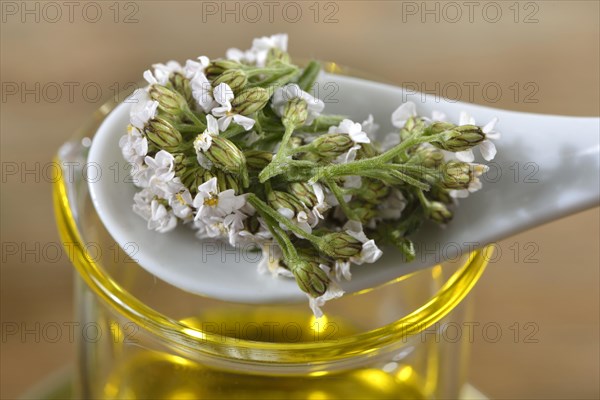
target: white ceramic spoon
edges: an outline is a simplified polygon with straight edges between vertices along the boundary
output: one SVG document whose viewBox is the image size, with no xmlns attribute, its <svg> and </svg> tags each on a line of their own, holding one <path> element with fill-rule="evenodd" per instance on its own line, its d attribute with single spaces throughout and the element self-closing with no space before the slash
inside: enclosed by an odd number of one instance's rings
<svg viewBox="0 0 600 400">
<path fill-rule="evenodd" d="M 442 101 L 432 96 L 406 93 L 403 88 L 344 76 L 322 74 L 321 83 L 334 82 L 339 90 L 326 101 L 326 113 L 346 115 L 361 122 L 371 112 L 380 126 L 380 135 L 392 131 L 390 116 L 397 106 L 408 100 L 415 102 L 420 115 L 430 115 L 433 110 L 443 111 L 452 120 L 456 121 L 461 110 L 470 113 L 481 126 L 496 116 L 500 119 L 496 129 L 502 133 L 502 139 L 497 141 L 498 155 L 492 163 L 482 190 L 461 201 L 453 220 L 445 230 L 433 225 L 426 226 L 414 237 L 418 255 L 413 263 L 400 263 L 396 249 L 388 249 L 378 263 L 352 267 L 353 279 L 341 285 L 348 293 L 381 284 L 420 268 L 428 267 L 446 258 L 453 258 L 459 253 L 491 243 L 527 229 L 598 204 L 599 200 L 600 165 L 599 156 L 600 119 L 531 114 L 499 110 L 465 103 Z M 99 165 L 104 174 L 103 178 L 89 183 L 90 194 L 100 218 L 117 243 L 128 250 L 137 247 L 134 257 L 141 266 L 159 278 L 186 291 L 224 300 L 253 303 L 307 300 L 293 280 L 257 274 L 256 267 L 260 254 L 248 252 L 239 253 L 226 246 L 200 242 L 187 227 L 182 226 L 166 234 L 149 231 L 144 220 L 132 212 L 131 206 L 136 188 L 124 178 L 114 180 L 114 164 L 124 166 L 118 143 L 128 124 L 130 104 L 121 104 L 108 115 L 94 137 L 88 161 Z"/>
</svg>

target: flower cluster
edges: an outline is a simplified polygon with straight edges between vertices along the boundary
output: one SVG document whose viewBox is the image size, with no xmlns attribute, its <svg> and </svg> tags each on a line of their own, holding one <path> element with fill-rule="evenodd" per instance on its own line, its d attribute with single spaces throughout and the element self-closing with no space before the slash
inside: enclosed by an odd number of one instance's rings
<svg viewBox="0 0 600 400">
<path fill-rule="evenodd" d="M 478 147 L 486 161 L 494 157 L 495 120 L 480 128 L 467 114 L 454 124 L 439 112 L 427 117 L 419 116 L 414 103 L 403 103 L 392 115 L 392 123 L 397 129 L 379 142 L 375 141 L 376 125 L 369 114 L 362 123 L 340 116 L 323 114 L 325 103 L 308 93 L 320 73 L 320 65 L 313 61 L 303 69 L 291 63 L 287 50 L 287 35 L 276 35 L 255 40 L 250 50 L 229 49 L 226 58 L 210 60 L 203 55 L 182 65 L 174 61 L 155 65 L 143 74 L 149 86 L 137 91 L 131 108 L 129 129 L 119 143 L 124 157 L 132 166 L 134 183 L 141 189 L 134 197 L 133 210 L 147 221 L 148 229 L 166 233 L 181 223 L 192 228 L 200 239 L 220 239 L 236 246 L 250 246 L 264 253 L 258 270 L 293 278 L 308 296 L 314 313 L 321 316 L 320 306 L 327 300 L 341 296 L 340 281 L 351 278 L 351 266 L 375 262 L 382 256 L 381 245 L 394 245 L 410 261 L 415 255 L 410 235 L 427 219 L 446 225 L 452 218 L 455 200 L 481 188 L 480 176 L 487 170 L 484 165 L 474 163 L 473 149 Z"/>
</svg>

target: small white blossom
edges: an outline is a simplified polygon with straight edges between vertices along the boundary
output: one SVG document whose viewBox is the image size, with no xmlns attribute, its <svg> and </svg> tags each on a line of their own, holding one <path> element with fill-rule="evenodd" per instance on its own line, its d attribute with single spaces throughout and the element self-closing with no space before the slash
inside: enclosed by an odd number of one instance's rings
<svg viewBox="0 0 600 400">
<path fill-rule="evenodd" d="M 387 197 L 380 203 L 378 207 L 379 211 L 379 216 L 383 219 L 391 219 L 396 220 L 400 218 L 403 211 L 407 204 L 407 202 L 400 190 L 392 189 Z"/>
<path fill-rule="evenodd" d="M 294 224 L 304 231 L 308 233 L 312 233 L 312 227 L 314 227 L 318 221 L 317 217 L 314 216 L 312 212 L 301 211 L 296 214 L 295 215 L 294 211 L 288 208 L 282 207 L 277 210 L 280 214 L 289 220 Z M 286 226 L 280 223 L 281 228 L 287 231 L 288 229 Z"/>
<path fill-rule="evenodd" d="M 155 157 L 147 156 L 145 158 L 145 163 L 150 170 L 152 175 L 151 182 L 154 180 L 161 182 L 167 182 L 173 179 L 175 175 L 174 168 L 174 157 L 168 152 L 164 150 L 160 150 L 160 151 L 156 153 Z"/>
<path fill-rule="evenodd" d="M 401 105 L 392 113 L 391 118 L 392 125 L 398 128 L 403 128 L 407 121 L 412 117 L 418 116 L 417 115 L 415 102 L 407 101 Z"/>
<path fill-rule="evenodd" d="M 217 104 L 214 100 L 213 95 L 213 90 L 212 85 L 204 73 L 198 70 L 190 79 L 190 85 L 192 92 L 192 96 L 195 100 L 197 104 L 199 109 L 205 113 L 209 113 Z"/>
<path fill-rule="evenodd" d="M 369 240 L 364 233 L 360 222 L 350 220 L 345 225 L 343 229 L 346 233 L 362 243 L 363 244 L 362 249 L 358 256 L 351 257 L 350 261 L 359 265 L 365 262 L 368 263 L 372 263 L 378 260 L 383 255 L 382 251 L 378 248 L 373 240 Z"/>
<path fill-rule="evenodd" d="M 325 200 L 325 195 L 322 186 L 318 183 L 314 183 L 310 185 L 316 197 L 317 201 L 312 210 L 312 213 L 319 219 L 324 219 L 324 213 L 331 207 Z"/>
<path fill-rule="evenodd" d="M 170 195 L 168 199 L 169 205 L 172 209 L 174 214 L 179 218 L 183 220 L 189 220 L 193 215 L 193 200 L 191 194 L 188 189 L 181 185 L 178 191 Z"/>
<path fill-rule="evenodd" d="M 156 101 L 151 99 L 148 93 L 145 89 L 137 89 L 129 99 L 128 101 L 132 103 L 130 111 L 130 121 L 131 125 L 139 129 L 140 131 L 143 130 L 148 121 L 156 116 L 159 103 Z"/>
<path fill-rule="evenodd" d="M 309 305 L 315 317 L 319 318 L 323 316 L 323 313 L 321 309 L 327 301 L 335 299 L 341 297 L 345 292 L 339 287 L 335 281 L 330 281 L 327 289 L 325 293 L 319 297 L 315 298 L 307 294 L 309 301 Z M 318 266 L 329 274 L 329 267 L 322 264 Z"/>
<path fill-rule="evenodd" d="M 495 117 L 483 127 L 482 130 L 486 135 L 486 140 L 482 141 L 478 146 L 483 158 L 487 161 L 492 161 L 497 152 L 495 145 L 490 139 L 500 139 L 500 133 L 494 130 L 499 118 Z M 464 151 L 455 153 L 458 160 L 465 162 L 474 162 L 474 155 L 472 149 L 469 149 Z M 475 125 L 475 119 L 466 112 L 461 112 L 458 126 L 467 125 Z"/>
<path fill-rule="evenodd" d="M 212 136 L 218 136 L 220 132 L 216 118 L 209 114 L 207 117 L 207 127 L 204 132 L 196 137 L 193 143 L 194 149 L 196 150 L 197 158 L 198 162 L 203 168 L 208 169 L 212 168 L 212 162 L 202 153 L 209 150 L 212 144 Z"/>
<path fill-rule="evenodd" d="M 351 262 L 347 260 L 342 260 L 340 259 L 335 261 L 334 270 L 334 277 L 337 281 L 341 281 L 342 277 L 347 280 L 351 280 L 351 269 L 350 271 Z"/>
<path fill-rule="evenodd" d="M 271 48 L 277 48 L 283 51 L 287 51 L 287 46 L 288 38 L 287 34 L 277 34 L 269 37 L 265 36 L 266 37 L 257 38 L 253 40 L 253 44 L 251 49 L 244 51 L 234 48 L 227 50 L 226 55 L 227 59 L 243 62 L 249 64 L 253 64 L 259 67 L 264 67 L 268 53 Z"/>
<path fill-rule="evenodd" d="M 128 133 L 120 138 L 119 143 L 123 156 L 129 163 L 137 166 L 141 166 L 148 151 L 148 141 L 142 134 L 139 129 L 129 124 L 128 129 Z"/>
<path fill-rule="evenodd" d="M 219 117 L 218 122 L 219 128 L 221 131 L 225 131 L 232 121 L 243 127 L 247 131 L 254 127 L 255 121 L 248 117 L 237 114 L 233 112 L 231 102 L 234 98 L 234 92 L 227 83 L 221 83 L 214 89 L 213 94 L 214 100 L 221 106 L 215 107 L 211 111 L 214 116 Z"/>
<path fill-rule="evenodd" d="M 196 237 L 200 239 L 220 239 L 225 238 L 228 234 L 228 229 L 224 222 L 224 217 L 214 216 L 206 216 L 203 218 L 194 220 L 193 224 L 196 229 Z"/>
<path fill-rule="evenodd" d="M 159 63 L 151 65 L 154 69 L 153 74 L 153 81 L 163 86 L 167 84 L 171 75 L 172 74 L 177 72 L 179 73 L 183 73 L 183 69 L 181 65 L 176 61 L 171 60 L 164 64 Z"/>
<path fill-rule="evenodd" d="M 347 163 L 355 160 L 357 150 L 358 151 L 362 143 L 370 143 L 370 140 L 368 136 L 364 131 L 360 123 L 356 123 L 348 119 L 344 119 L 338 126 L 330 126 L 328 133 L 331 134 L 347 134 L 355 144 L 346 153 L 339 156 L 335 161 L 337 163 Z"/>
<path fill-rule="evenodd" d="M 169 210 L 155 198 L 154 194 L 149 189 L 145 189 L 134 195 L 134 200 L 133 211 L 135 212 L 147 221 L 147 226 L 149 230 L 154 230 L 161 233 L 167 232 L 175 228 L 177 224 L 177 219 L 171 210 Z"/>
<path fill-rule="evenodd" d="M 485 165 L 479 164 L 471 164 L 472 172 L 472 180 L 469 184 L 467 189 L 455 190 L 449 190 L 448 192 L 451 197 L 456 198 L 464 198 L 468 197 L 470 193 L 476 192 L 482 188 L 482 184 L 479 178 L 483 174 L 488 171 L 489 167 Z"/>
<path fill-rule="evenodd" d="M 376 133 L 379 129 L 379 125 L 375 122 L 372 114 L 369 114 L 368 118 L 362 122 L 361 127 L 362 125 L 362 129 L 372 141 L 374 140 Z"/>
<path fill-rule="evenodd" d="M 230 189 L 219 192 L 217 184 L 217 177 L 212 178 L 198 187 L 198 192 L 193 201 L 193 206 L 198 210 L 194 220 L 201 220 L 207 217 L 218 217 L 223 218 L 228 215 L 241 208 L 245 205 L 246 201 L 244 196 L 236 196 L 234 190 Z"/>
<path fill-rule="evenodd" d="M 242 246 L 259 245 L 273 238 L 265 223 L 262 218 L 258 218 L 259 224 L 259 228 L 257 232 L 251 232 L 246 229 L 243 223 L 240 225 L 236 222 L 229 227 L 229 241 L 232 246 Z M 243 214 L 245 218 L 245 214 Z"/>
<path fill-rule="evenodd" d="M 257 267 L 257 271 L 262 274 L 271 273 L 274 277 L 281 276 L 293 278 L 293 274 L 287 269 L 281 266 L 281 261 L 283 257 L 283 253 L 277 242 L 267 241 L 261 245 L 262 253 L 262 258 Z"/>
<path fill-rule="evenodd" d="M 282 116 L 286 105 L 291 99 L 298 98 L 303 100 L 307 103 L 308 115 L 305 125 L 310 125 L 320 114 L 323 110 L 325 106 L 324 102 L 316 98 L 304 91 L 296 84 L 288 84 L 276 90 L 272 98 L 271 108 L 280 116 Z"/>
<path fill-rule="evenodd" d="M 187 60 L 184 68 L 183 69 L 183 75 L 190 79 L 194 78 L 198 74 L 203 74 L 205 69 L 210 63 L 209 58 L 205 56 L 201 56 L 196 59 L 199 61 L 193 60 Z"/>
<path fill-rule="evenodd" d="M 408 120 L 412 117 L 417 117 L 416 104 L 410 101 L 407 101 L 399 106 L 392 114 L 391 119 L 392 125 L 398 128 L 402 129 Z M 421 117 L 427 122 L 437 122 L 446 121 L 446 115 L 442 112 L 435 110 L 431 113 L 431 118 L 425 117 Z"/>
</svg>

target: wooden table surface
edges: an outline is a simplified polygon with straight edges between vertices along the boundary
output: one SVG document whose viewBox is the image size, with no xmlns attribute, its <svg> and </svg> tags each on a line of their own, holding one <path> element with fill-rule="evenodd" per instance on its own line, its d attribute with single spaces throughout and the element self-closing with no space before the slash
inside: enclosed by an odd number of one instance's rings
<svg viewBox="0 0 600 400">
<path fill-rule="evenodd" d="M 57 149 L 97 107 L 130 82 L 137 82 L 150 63 L 205 54 L 217 57 L 229 46 L 248 47 L 251 37 L 280 32 L 290 33 L 290 50 L 294 57 L 328 59 L 369 72 L 395 83 L 467 101 L 507 109 L 553 114 L 599 116 L 599 5 L 598 1 L 460 2 L 363 1 L 285 2 L 195 2 L 189 1 L 77 2 L 3 2 L 0 28 L 2 97 L 0 118 L 2 174 L 1 207 L 2 262 L 1 275 L 1 398 L 14 398 L 54 370 L 73 361 L 74 345 L 65 337 L 53 343 L 31 334 L 9 334 L 13 328 L 35 330 L 36 324 L 72 322 L 72 269 L 66 257 L 52 252 L 60 242 L 54 225 L 50 187 L 44 171 Z M 499 324 L 505 334 L 496 344 L 476 336 L 471 349 L 470 381 L 493 398 L 599 398 L 599 211 L 598 207 L 515 236 L 500 243 L 504 255 L 489 267 L 473 294 L 476 308 L 471 322 Z"/>
</svg>

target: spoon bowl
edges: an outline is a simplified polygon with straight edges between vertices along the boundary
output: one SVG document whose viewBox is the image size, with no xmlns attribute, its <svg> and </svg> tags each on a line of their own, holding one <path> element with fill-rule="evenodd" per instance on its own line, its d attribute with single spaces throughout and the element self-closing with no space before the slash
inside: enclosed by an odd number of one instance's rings
<svg viewBox="0 0 600 400">
<path fill-rule="evenodd" d="M 429 115 L 437 109 L 456 121 L 461 110 L 470 113 L 480 125 L 496 117 L 500 118 L 496 128 L 504 135 L 497 143 L 498 155 L 483 178 L 484 186 L 482 190 L 461 201 L 453 220 L 445 229 L 428 223 L 413 237 L 417 252 L 417 258 L 411 263 L 399 262 L 397 250 L 388 249 L 377 263 L 352 267 L 352 280 L 342 284 L 343 289 L 349 293 L 380 285 L 416 270 L 432 266 L 446 259 L 451 259 L 524 230 L 598 204 L 600 197 L 600 119 L 532 114 L 507 111 L 458 102 L 445 101 L 430 95 L 411 92 L 399 87 L 352 77 L 323 73 L 316 87 L 331 89 L 321 96 L 326 104 L 326 113 L 346 115 L 355 120 L 364 120 L 370 112 L 380 125 L 379 134 L 385 134 L 393 129 L 388 118 L 398 105 L 407 101 L 416 102 L 419 115 Z M 223 300 L 248 303 L 304 301 L 307 296 L 297 288 L 295 280 L 258 274 L 256 268 L 261 255 L 248 249 L 235 250 L 226 244 L 198 240 L 188 227 L 181 226 L 166 234 L 148 230 L 144 220 L 132 212 L 133 195 L 137 191 L 126 172 L 126 164 L 121 155 L 118 144 L 128 125 L 130 104 L 125 102 L 117 106 L 106 118 L 94 136 L 87 162 L 103 174 L 99 178 L 88 179 L 89 191 L 95 208 L 103 224 L 119 246 L 141 266 L 159 278 L 181 289 L 197 294 Z"/>
</svg>

